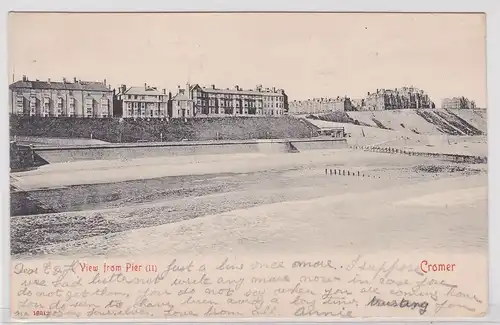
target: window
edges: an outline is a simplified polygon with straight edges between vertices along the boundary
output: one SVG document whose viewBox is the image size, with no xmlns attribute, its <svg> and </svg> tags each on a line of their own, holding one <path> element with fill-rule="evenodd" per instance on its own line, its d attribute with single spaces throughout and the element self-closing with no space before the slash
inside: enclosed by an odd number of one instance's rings
<svg viewBox="0 0 500 325">
<path fill-rule="evenodd" d="M 101 113 L 102 117 L 107 117 L 109 110 L 109 102 L 108 98 L 101 98 L 100 102 L 101 108 Z"/>
<path fill-rule="evenodd" d="M 86 116 L 88 117 L 92 115 L 93 115 L 93 98 L 86 98 L 85 101 L 85 108 Z"/>
<path fill-rule="evenodd" d="M 50 98 L 48 97 L 44 97 L 43 108 L 44 112 L 48 113 L 50 109 Z"/>
<path fill-rule="evenodd" d="M 21 93 L 16 96 L 16 108 L 18 112 L 22 114 L 24 111 L 24 98 Z"/>
<path fill-rule="evenodd" d="M 72 96 L 69 100 L 69 107 L 68 111 L 69 113 L 73 113 L 75 108 L 75 98 L 73 97 Z"/>
<path fill-rule="evenodd" d="M 30 96 L 30 115 L 35 115 L 36 113 L 36 97 L 32 96 L 31 98 Z"/>
</svg>

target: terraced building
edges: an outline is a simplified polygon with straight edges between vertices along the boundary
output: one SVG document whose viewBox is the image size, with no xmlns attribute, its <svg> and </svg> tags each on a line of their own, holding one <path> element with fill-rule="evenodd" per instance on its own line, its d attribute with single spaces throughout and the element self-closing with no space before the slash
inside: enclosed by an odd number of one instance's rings
<svg viewBox="0 0 500 325">
<path fill-rule="evenodd" d="M 14 115 L 19 115 L 49 117 L 82 117 L 107 118 L 113 116 L 113 91 L 110 85 L 106 85 L 106 79 L 102 82 L 85 81 L 74 79 L 72 83 L 65 79 L 61 81 L 52 81 L 49 79 L 45 81 L 35 80 L 29 80 L 27 76 L 23 76 L 21 80 L 15 82 L 9 86 L 9 99 L 10 113 Z"/>
<path fill-rule="evenodd" d="M 279 116 L 286 113 L 288 109 L 288 97 L 284 90 L 275 87 L 271 88 L 263 88 L 262 85 L 257 85 L 255 89 L 243 89 L 237 85 L 232 88 L 221 89 L 212 84 L 210 87 L 204 87 L 196 84 L 194 85 L 187 85 L 186 88 L 191 90 L 189 96 L 193 100 L 194 108 L 194 115 L 199 117 L 216 116 L 226 116 L 231 115 L 235 116 L 250 115 L 256 115 Z"/>
<path fill-rule="evenodd" d="M 416 109 L 435 108 L 435 105 L 427 94 L 423 90 L 413 87 L 404 87 L 392 89 L 378 89 L 373 93 L 368 92 L 368 93 L 364 100 L 361 110 L 384 110 L 407 109 Z"/>
</svg>

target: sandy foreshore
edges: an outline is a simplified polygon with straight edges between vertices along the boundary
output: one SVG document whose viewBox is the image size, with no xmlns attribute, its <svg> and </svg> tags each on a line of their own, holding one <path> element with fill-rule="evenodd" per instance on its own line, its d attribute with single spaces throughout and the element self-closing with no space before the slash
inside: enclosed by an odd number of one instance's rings
<svg viewBox="0 0 500 325">
<path fill-rule="evenodd" d="M 70 195 L 82 195 L 91 190 L 103 194 L 122 190 L 109 182 L 143 178 L 140 183 L 157 182 L 160 175 L 168 185 L 175 179 L 178 188 L 191 187 L 196 193 L 182 197 L 171 196 L 170 192 L 153 192 L 154 184 L 141 186 L 142 198 L 135 192 L 123 192 L 118 200 L 91 205 L 85 210 L 12 218 L 12 226 L 27 239 L 41 236 L 36 248 L 26 244 L 29 251 L 19 251 L 20 256 L 43 254 L 56 255 L 130 255 L 156 252 L 160 254 L 169 253 L 257 252 L 261 251 L 281 253 L 291 250 L 304 253 L 308 251 L 350 250 L 355 251 L 389 249 L 475 250 L 484 251 L 487 245 L 487 176 L 485 166 L 464 166 L 460 169 L 448 168 L 449 163 L 426 157 L 401 156 L 350 150 L 333 150 L 298 154 L 276 155 L 228 155 L 150 159 L 127 161 L 110 161 L 64 164 L 17 175 L 17 183 L 29 188 L 84 183 L 90 186 Z M 346 176 L 329 175 L 329 169 L 346 171 Z M 32 233 L 33 229 L 53 229 L 52 233 Z M 216 190 L 197 191 L 215 185 Z M 123 188 L 133 186 L 124 181 Z M 426 171 L 429 166 L 441 166 Z"/>
</svg>

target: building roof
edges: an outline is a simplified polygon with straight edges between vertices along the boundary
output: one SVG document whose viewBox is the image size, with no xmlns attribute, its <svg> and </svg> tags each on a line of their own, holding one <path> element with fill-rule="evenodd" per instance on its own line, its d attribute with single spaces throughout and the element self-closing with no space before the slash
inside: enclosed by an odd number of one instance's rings
<svg viewBox="0 0 500 325">
<path fill-rule="evenodd" d="M 240 88 L 238 89 L 223 89 L 208 87 L 203 87 L 197 84 L 190 87 L 191 91 L 192 90 L 197 87 L 198 87 L 203 91 L 209 93 L 235 94 L 246 95 L 257 95 L 272 96 L 283 95 L 285 90 L 281 89 L 277 89 L 274 91 L 271 89 L 263 89 L 259 90 L 255 89 L 249 90 L 244 90 Z"/>
<path fill-rule="evenodd" d="M 166 94 L 161 92 L 157 88 L 153 87 L 146 87 L 148 88 L 142 87 L 128 87 L 124 92 L 120 92 L 120 94 L 137 95 L 142 95 L 147 96 L 151 95 L 156 96 L 166 96 Z"/>
<path fill-rule="evenodd" d="M 192 100 L 185 93 L 185 91 L 179 91 L 172 99 L 172 100 L 183 101 L 188 101 Z"/>
<path fill-rule="evenodd" d="M 294 100 L 289 103 L 292 103 L 300 104 L 309 103 L 336 103 L 346 101 L 351 99 L 348 97 L 340 97 L 340 96 L 336 98 L 327 97 L 325 98 L 311 98 L 303 100 Z"/>
<path fill-rule="evenodd" d="M 112 91 L 105 83 L 99 82 L 79 81 L 75 83 L 54 81 L 25 81 L 21 80 L 16 82 L 15 82 L 8 87 L 11 89 L 19 88 L 40 89 L 65 90 L 80 90 L 97 91 L 110 92 Z"/>
<path fill-rule="evenodd" d="M 407 93 L 414 94 L 426 94 L 425 91 L 416 87 L 410 86 L 404 86 L 402 87 L 391 89 L 387 88 L 389 89 L 382 88 L 377 90 L 376 92 L 370 93 L 370 95 L 383 94 L 409 94 Z"/>
</svg>

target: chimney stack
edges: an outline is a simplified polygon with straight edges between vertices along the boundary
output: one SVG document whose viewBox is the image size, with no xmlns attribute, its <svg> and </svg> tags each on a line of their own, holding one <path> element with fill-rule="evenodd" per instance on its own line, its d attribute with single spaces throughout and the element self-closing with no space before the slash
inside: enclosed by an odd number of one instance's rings
<svg viewBox="0 0 500 325">
<path fill-rule="evenodd" d="M 63 83 L 67 83 L 66 77 L 65 79 L 63 76 Z"/>
<path fill-rule="evenodd" d="M 144 83 L 144 89 L 147 90 L 147 83 Z"/>
<path fill-rule="evenodd" d="M 105 86 L 107 82 L 105 78 L 103 81 L 103 82 Z"/>
<path fill-rule="evenodd" d="M 77 79 L 78 78 L 74 77 L 74 83 L 77 83 Z"/>
<path fill-rule="evenodd" d="M 121 87 L 121 92 L 122 94 L 125 93 L 126 89 L 126 85 L 124 84 L 122 84 Z"/>
<path fill-rule="evenodd" d="M 215 89 L 215 84 L 213 84 L 211 85 L 212 89 Z"/>
<path fill-rule="evenodd" d="M 235 85 L 235 89 L 238 90 L 239 90 L 239 86 L 237 85 Z"/>
<path fill-rule="evenodd" d="M 27 76 L 25 75 L 22 76 L 22 81 L 26 82 L 27 80 Z"/>
<path fill-rule="evenodd" d="M 163 94 L 166 94 L 166 89 L 164 89 L 166 88 L 162 89 Z"/>
<path fill-rule="evenodd" d="M 48 77 L 47 81 L 50 85 L 51 82 L 51 79 L 49 78 Z"/>
</svg>

